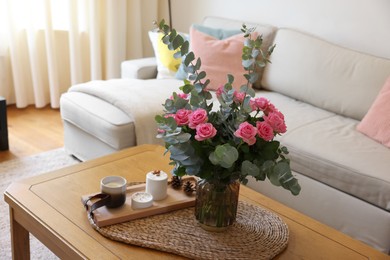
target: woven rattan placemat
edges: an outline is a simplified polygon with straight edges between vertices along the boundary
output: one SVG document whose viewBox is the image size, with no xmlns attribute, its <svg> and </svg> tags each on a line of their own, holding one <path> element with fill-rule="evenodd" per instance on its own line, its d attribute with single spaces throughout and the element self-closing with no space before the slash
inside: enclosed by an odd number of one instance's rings
<svg viewBox="0 0 390 260">
<path fill-rule="evenodd" d="M 287 246 L 289 234 L 288 227 L 279 216 L 269 211 L 242 201 L 240 201 L 238 207 L 237 219 L 235 223 L 224 232 L 209 232 L 202 229 L 197 222 L 194 216 L 194 208 L 192 207 L 172 212 L 104 227 L 100 228 L 96 226 L 91 218 L 89 220 L 94 229 L 104 236 L 113 240 L 139 246 L 163 251 L 172 253 L 194 259 L 270 259 L 276 256 Z"/>
</svg>

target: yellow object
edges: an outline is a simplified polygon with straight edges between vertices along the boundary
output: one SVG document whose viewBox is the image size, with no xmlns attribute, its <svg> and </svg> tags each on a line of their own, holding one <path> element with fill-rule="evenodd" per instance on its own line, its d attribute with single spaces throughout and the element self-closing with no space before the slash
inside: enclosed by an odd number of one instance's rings
<svg viewBox="0 0 390 260">
<path fill-rule="evenodd" d="M 171 71 L 172 71 L 176 72 L 178 69 L 181 63 L 181 58 L 179 59 L 175 59 L 173 56 L 176 51 L 172 50 L 169 50 L 167 45 L 164 44 L 161 39 L 162 39 L 163 35 L 162 33 L 159 33 L 158 40 L 158 47 L 157 45 L 160 60 L 163 65 Z"/>
</svg>

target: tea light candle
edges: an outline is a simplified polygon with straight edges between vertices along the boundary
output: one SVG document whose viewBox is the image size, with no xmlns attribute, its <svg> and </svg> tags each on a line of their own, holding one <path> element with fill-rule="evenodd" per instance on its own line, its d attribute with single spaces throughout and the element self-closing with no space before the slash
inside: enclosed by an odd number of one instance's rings
<svg viewBox="0 0 390 260">
<path fill-rule="evenodd" d="M 131 197 L 131 207 L 134 209 L 141 209 L 151 207 L 153 203 L 153 198 L 151 194 L 146 192 L 135 192 Z"/>
<path fill-rule="evenodd" d="M 147 172 L 146 179 L 146 192 L 151 194 L 153 198 L 153 200 L 161 200 L 165 199 L 167 195 L 168 181 L 168 175 L 164 172 L 159 170 L 155 170 L 148 173 Z"/>
</svg>

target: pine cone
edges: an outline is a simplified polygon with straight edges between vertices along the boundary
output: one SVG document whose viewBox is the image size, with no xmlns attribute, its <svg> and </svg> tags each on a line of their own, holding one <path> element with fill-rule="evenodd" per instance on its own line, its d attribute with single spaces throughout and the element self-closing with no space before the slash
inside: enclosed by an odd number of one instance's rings
<svg viewBox="0 0 390 260">
<path fill-rule="evenodd" d="M 195 186 L 192 182 L 188 181 L 185 184 L 183 189 L 186 194 L 188 195 L 192 195 L 192 194 L 195 190 Z"/>
<path fill-rule="evenodd" d="M 172 188 L 176 189 L 180 189 L 180 188 L 182 185 L 182 181 L 180 176 L 173 176 L 172 179 L 171 183 L 172 187 Z"/>
</svg>

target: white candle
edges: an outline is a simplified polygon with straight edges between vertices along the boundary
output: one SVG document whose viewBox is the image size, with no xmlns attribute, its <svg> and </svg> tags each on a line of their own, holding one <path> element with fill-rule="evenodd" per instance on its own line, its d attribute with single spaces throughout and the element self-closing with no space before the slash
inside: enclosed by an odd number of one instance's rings
<svg viewBox="0 0 390 260">
<path fill-rule="evenodd" d="M 151 194 L 153 196 L 153 200 L 162 200 L 166 198 L 167 194 L 168 180 L 168 176 L 165 172 L 157 170 L 156 171 L 152 171 L 146 174 L 146 192 Z"/>
<path fill-rule="evenodd" d="M 141 209 L 151 207 L 153 203 L 153 198 L 151 194 L 146 192 L 135 192 L 131 197 L 131 205 L 133 209 Z"/>
</svg>

